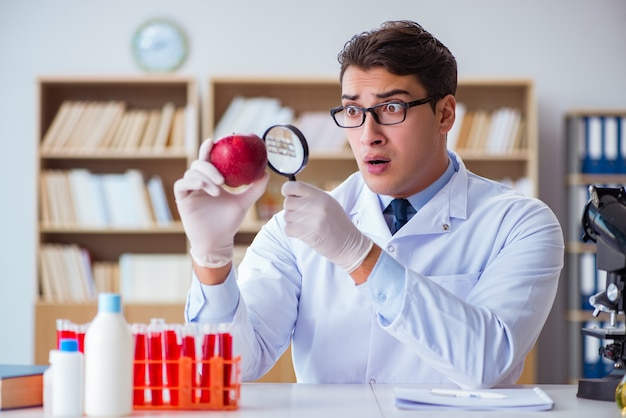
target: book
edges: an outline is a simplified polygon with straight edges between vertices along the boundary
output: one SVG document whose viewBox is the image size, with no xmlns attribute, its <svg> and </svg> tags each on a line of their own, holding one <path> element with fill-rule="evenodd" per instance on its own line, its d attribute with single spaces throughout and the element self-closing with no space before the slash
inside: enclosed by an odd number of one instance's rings
<svg viewBox="0 0 626 418">
<path fill-rule="evenodd" d="M 126 110 L 126 103 L 122 101 L 111 101 L 106 104 L 106 109 L 103 114 L 99 132 L 94 135 L 90 150 L 91 152 L 102 149 L 107 149 L 114 136 Z"/>
<path fill-rule="evenodd" d="M 71 201 L 73 204 L 76 217 L 77 225 L 86 228 L 103 228 L 107 226 L 107 221 L 101 201 L 101 190 L 92 178 L 95 176 L 85 169 L 72 169 L 67 172 L 69 177 L 71 196 Z"/>
<path fill-rule="evenodd" d="M 583 173 L 588 173 L 597 174 L 602 172 L 603 152 L 603 143 L 602 120 L 599 116 L 588 116 L 584 118 L 585 126 L 585 152 L 583 161 L 582 170 Z"/>
<path fill-rule="evenodd" d="M 604 144 L 603 154 L 604 158 L 603 171 L 605 173 L 618 173 L 619 145 L 619 118 L 612 116 L 605 116 L 603 119 Z"/>
<path fill-rule="evenodd" d="M 454 150 L 457 151 L 462 151 L 468 149 L 468 143 L 469 135 L 474 118 L 475 112 L 473 111 L 469 111 L 466 109 L 465 113 L 461 122 L 461 126 L 458 128 L 459 130 Z"/>
<path fill-rule="evenodd" d="M 43 172 L 43 182 L 46 188 L 45 192 L 41 195 L 46 197 L 48 201 L 47 205 L 49 210 L 49 219 L 50 225 L 57 226 L 74 226 L 76 221 L 74 214 L 74 210 L 71 198 L 71 194 L 68 175 L 65 170 L 52 169 Z"/>
<path fill-rule="evenodd" d="M 216 128 L 215 126 L 213 137 L 217 139 L 227 135 L 231 134 L 235 121 L 242 110 L 246 102 L 246 98 L 239 96 L 235 96 L 231 101 L 226 109 L 224 113 L 217 123 Z"/>
<path fill-rule="evenodd" d="M 505 388 L 474 390 L 446 389 L 425 389 L 403 388 L 394 388 L 395 405 L 400 409 L 421 410 L 442 410 L 446 409 L 469 410 L 489 410 L 510 411 L 515 410 L 540 411 L 551 410 L 554 406 L 554 401 L 542 390 L 538 387 L 532 387 Z"/>
<path fill-rule="evenodd" d="M 66 151 L 66 145 L 69 139 L 80 120 L 86 107 L 86 102 L 80 101 L 73 101 L 69 103 L 66 116 L 65 114 L 62 123 L 55 135 L 52 147 L 49 151 Z"/>
<path fill-rule="evenodd" d="M 456 107 L 455 120 L 452 127 L 447 135 L 447 145 L 448 149 L 453 150 L 457 150 L 457 144 L 463 122 L 467 109 L 463 103 L 457 102 Z"/>
<path fill-rule="evenodd" d="M 49 151 L 55 147 L 55 141 L 58 141 L 58 137 L 60 133 L 63 129 L 64 124 L 66 124 L 69 118 L 72 107 L 72 102 L 68 101 L 63 101 L 57 112 L 54 117 L 41 142 L 43 151 Z"/>
<path fill-rule="evenodd" d="M 156 223 L 163 226 L 171 224 L 173 220 L 172 214 L 168 204 L 162 180 L 160 176 L 154 174 L 147 182 L 146 186 L 150 200 Z"/>
<path fill-rule="evenodd" d="M 171 128 L 174 116 L 176 109 L 174 103 L 168 102 L 163 105 L 161 113 L 161 119 L 156 134 L 153 144 L 153 150 L 158 151 L 163 151 L 167 144 L 170 136 Z"/>
<path fill-rule="evenodd" d="M 63 146 L 63 151 L 77 153 L 81 151 L 85 144 L 89 142 L 89 137 L 99 119 L 101 119 L 101 106 L 99 102 L 92 101 L 84 102 L 84 108 L 74 127 L 68 137 Z"/>
<path fill-rule="evenodd" d="M 188 254 L 139 254 L 123 253 L 119 259 L 119 287 L 123 301 L 135 303 L 180 303 L 185 301 L 192 274 L 192 263 Z"/>
<path fill-rule="evenodd" d="M 26 365 L 0 364 L 0 410 L 41 406 L 43 405 L 43 373 L 47 369 L 48 365 Z"/>
<path fill-rule="evenodd" d="M 167 144 L 167 148 L 175 150 L 185 150 L 184 142 L 185 144 L 185 108 L 180 107 L 175 110 L 172 122 L 170 140 Z"/>
<path fill-rule="evenodd" d="M 149 118 L 149 114 L 147 110 L 137 109 L 133 111 L 132 125 L 131 123 L 130 129 L 123 142 L 121 148 L 128 151 L 138 149 L 143 138 L 146 128 L 147 123 Z"/>
<path fill-rule="evenodd" d="M 125 110 L 115 130 L 110 139 L 109 138 L 105 141 L 103 141 L 103 147 L 110 150 L 120 149 L 123 145 L 126 136 L 130 130 L 134 115 L 133 110 Z"/>
<path fill-rule="evenodd" d="M 119 293 L 119 266 L 117 262 L 113 261 L 99 261 L 93 263 L 93 274 L 96 293 L 105 292 Z"/>
<path fill-rule="evenodd" d="M 157 109 L 148 111 L 148 118 L 146 123 L 146 127 L 141 140 L 138 146 L 138 148 L 146 150 L 151 150 L 153 146 L 159 127 L 161 119 L 161 110 L 155 110 Z"/>
</svg>

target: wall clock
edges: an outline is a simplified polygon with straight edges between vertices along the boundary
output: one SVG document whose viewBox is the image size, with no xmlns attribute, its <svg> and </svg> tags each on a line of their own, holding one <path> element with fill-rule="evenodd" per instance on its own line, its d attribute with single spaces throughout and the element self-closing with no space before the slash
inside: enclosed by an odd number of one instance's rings
<svg viewBox="0 0 626 418">
<path fill-rule="evenodd" d="M 172 21 L 167 19 L 153 19 L 140 26 L 134 34 L 132 40 L 132 52 L 135 59 L 141 68 L 146 71 L 153 72 L 171 72 L 179 68 L 184 62 L 188 54 L 188 43 L 187 38 L 182 28 Z"/>
</svg>

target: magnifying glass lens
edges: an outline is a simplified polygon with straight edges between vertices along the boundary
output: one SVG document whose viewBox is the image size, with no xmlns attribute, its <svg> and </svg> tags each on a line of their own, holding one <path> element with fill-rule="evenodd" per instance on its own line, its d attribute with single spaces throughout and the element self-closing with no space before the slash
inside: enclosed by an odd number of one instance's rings
<svg viewBox="0 0 626 418">
<path fill-rule="evenodd" d="M 274 125 L 266 130 L 263 136 L 267 152 L 268 164 L 271 169 L 278 174 L 288 177 L 291 180 L 295 180 L 295 175 L 301 171 L 305 166 L 308 160 L 308 145 L 304 136 L 300 130 L 292 125 Z"/>
</svg>

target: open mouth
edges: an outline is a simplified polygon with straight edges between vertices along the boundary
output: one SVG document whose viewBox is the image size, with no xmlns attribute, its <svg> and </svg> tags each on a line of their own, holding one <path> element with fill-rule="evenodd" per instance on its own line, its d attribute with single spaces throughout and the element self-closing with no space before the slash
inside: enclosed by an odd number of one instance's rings
<svg viewBox="0 0 626 418">
<path fill-rule="evenodd" d="M 368 164 L 372 165 L 376 165 L 385 164 L 389 162 L 388 160 L 375 159 L 367 161 Z"/>
</svg>

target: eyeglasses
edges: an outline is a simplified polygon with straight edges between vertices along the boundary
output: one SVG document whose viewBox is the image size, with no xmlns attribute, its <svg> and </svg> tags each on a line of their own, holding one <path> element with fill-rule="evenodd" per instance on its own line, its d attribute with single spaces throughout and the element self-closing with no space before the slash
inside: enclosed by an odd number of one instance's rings
<svg viewBox="0 0 626 418">
<path fill-rule="evenodd" d="M 356 128 L 362 126 L 365 121 L 366 115 L 369 111 L 377 123 L 381 125 L 393 125 L 402 123 L 406 118 L 407 109 L 428 103 L 441 97 L 439 94 L 422 99 L 409 102 L 395 101 L 384 102 L 368 108 L 351 105 L 345 106 L 341 106 L 330 109 L 330 113 L 333 119 L 338 126 L 344 128 Z"/>
</svg>

